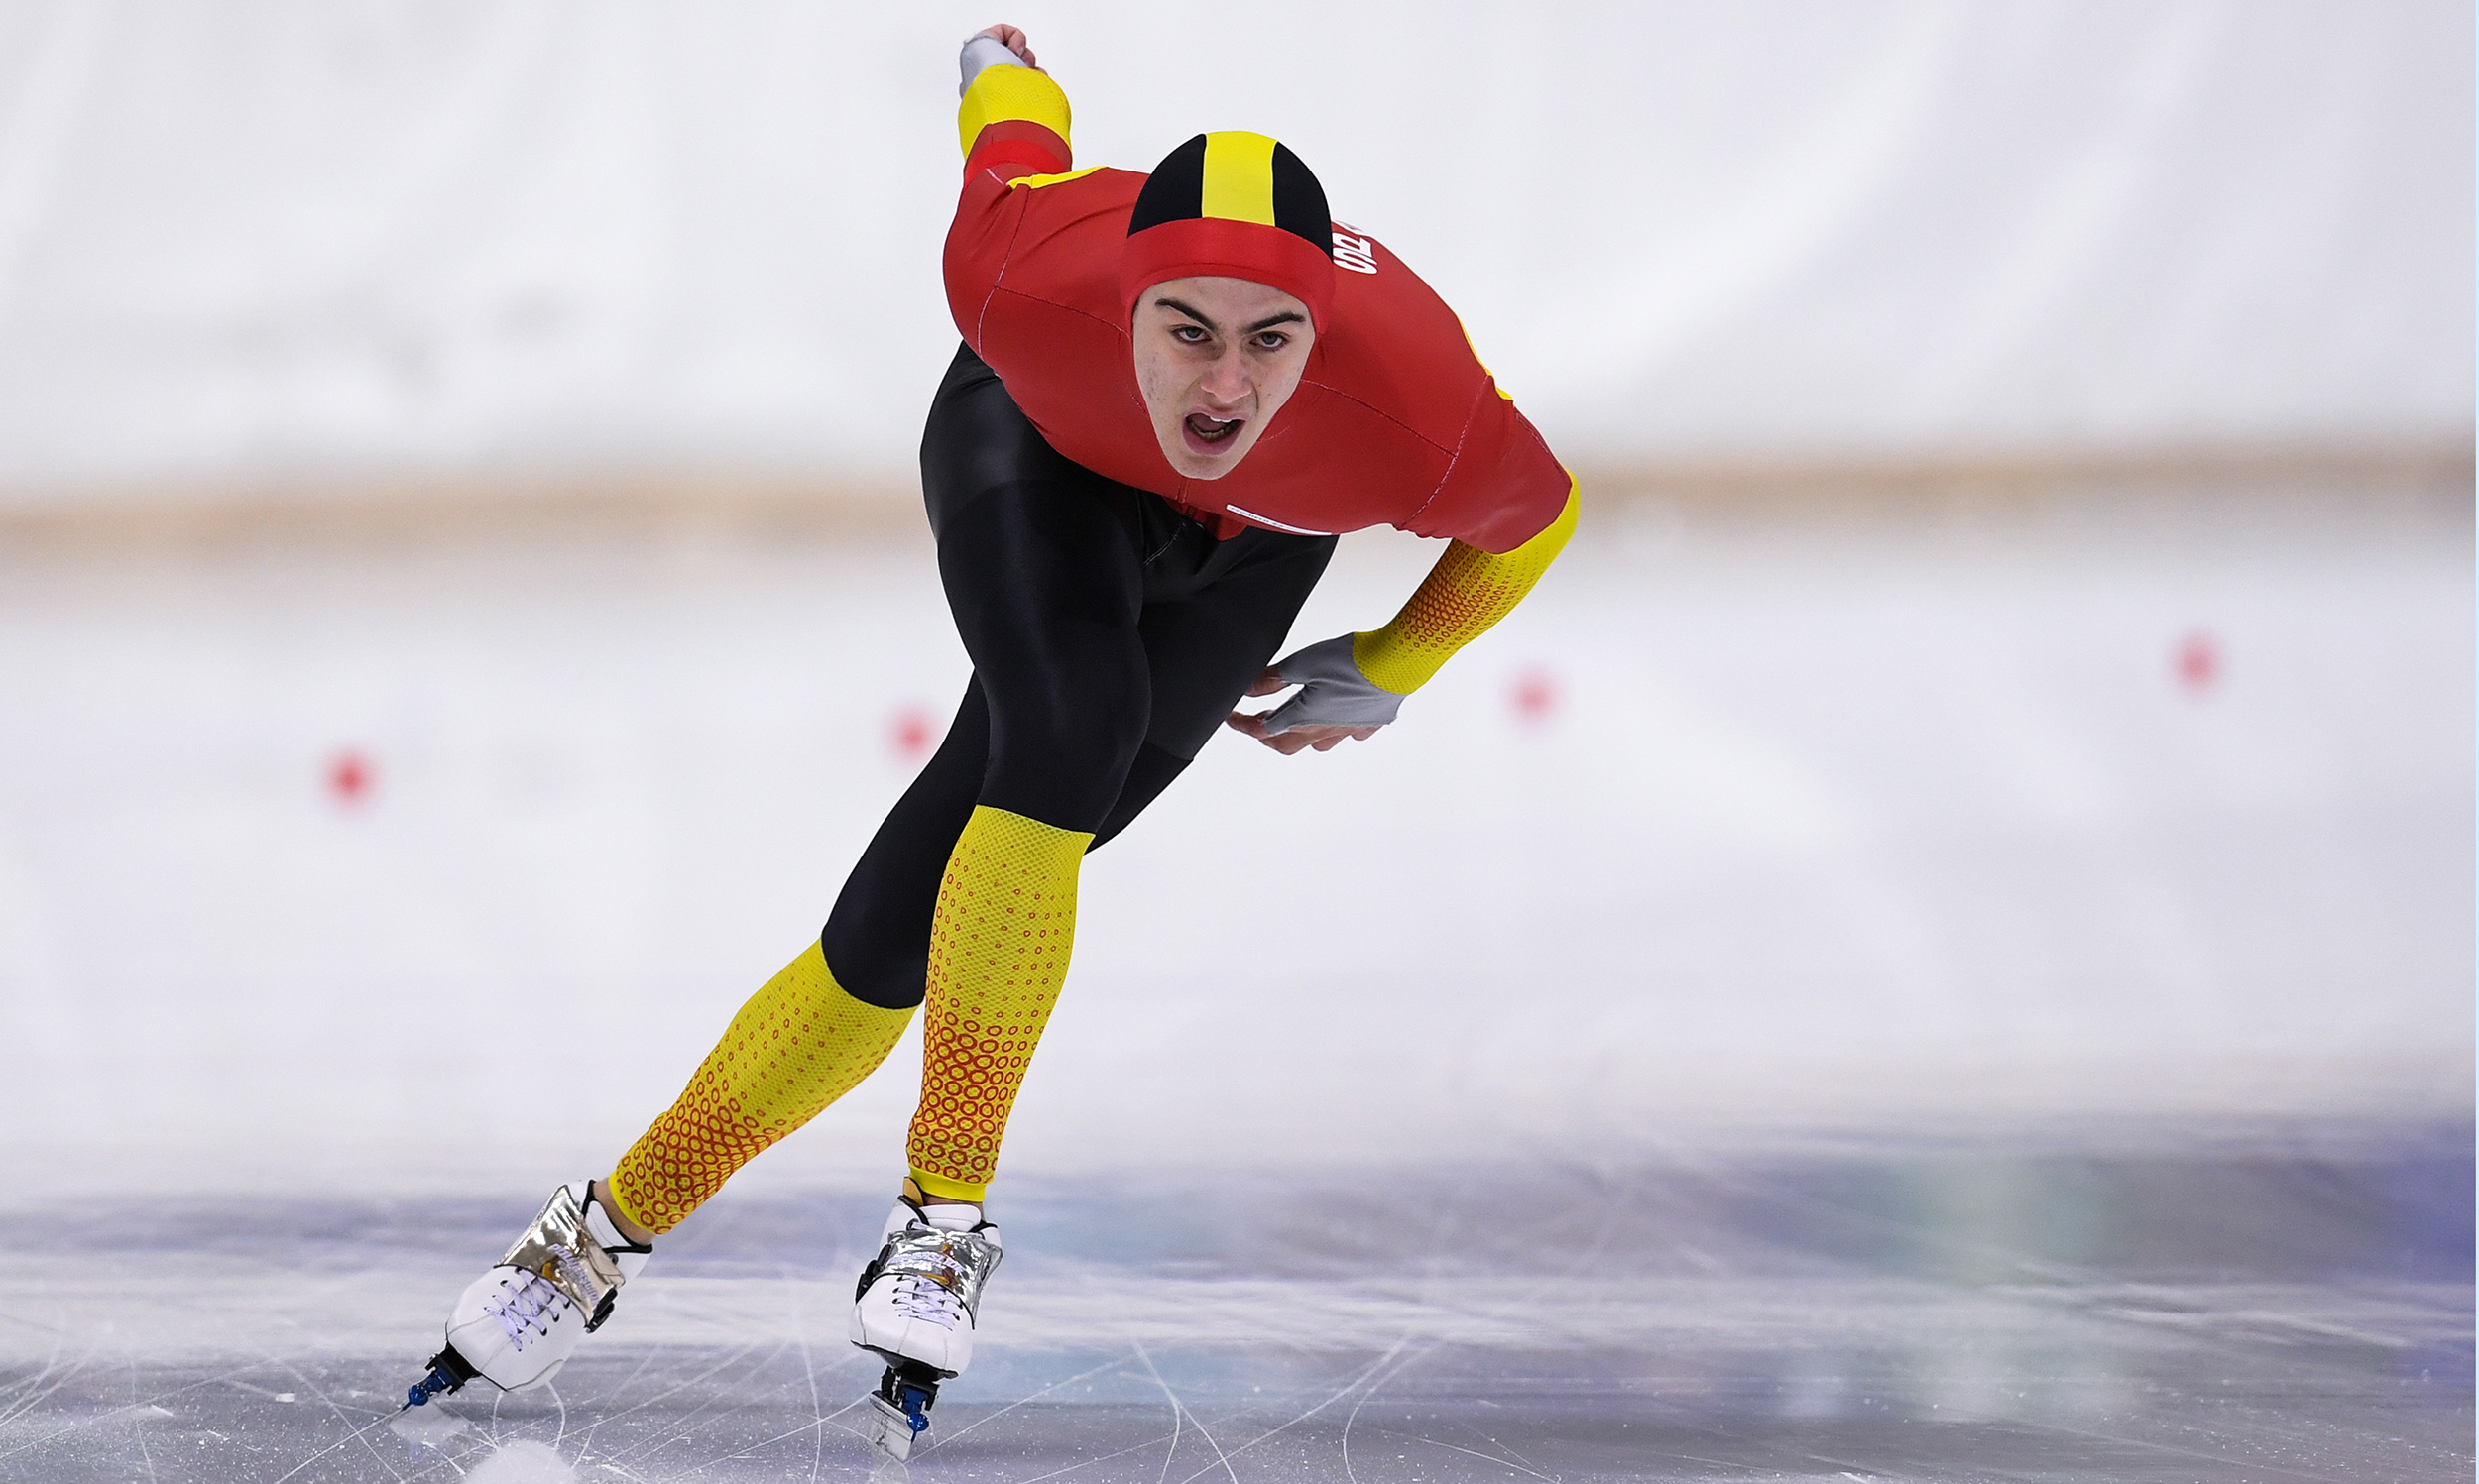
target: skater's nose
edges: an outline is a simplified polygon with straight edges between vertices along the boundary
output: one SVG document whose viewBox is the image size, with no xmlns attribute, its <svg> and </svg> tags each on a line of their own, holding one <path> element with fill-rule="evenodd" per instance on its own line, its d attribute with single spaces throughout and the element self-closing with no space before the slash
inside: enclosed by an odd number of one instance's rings
<svg viewBox="0 0 2479 1484">
<path fill-rule="evenodd" d="M 1199 387 L 1220 410 L 1242 410 L 1253 390 L 1244 358 L 1237 347 L 1224 349 L 1208 369 Z"/>
</svg>

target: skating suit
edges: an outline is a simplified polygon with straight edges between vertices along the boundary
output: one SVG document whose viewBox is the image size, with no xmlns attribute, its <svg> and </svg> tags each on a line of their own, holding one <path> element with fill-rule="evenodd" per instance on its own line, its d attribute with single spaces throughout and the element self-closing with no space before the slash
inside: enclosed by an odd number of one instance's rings
<svg viewBox="0 0 2479 1484">
<path fill-rule="evenodd" d="M 952 310 L 966 341 L 932 400 L 922 448 L 922 486 L 942 582 L 974 673 L 945 740 L 864 851 L 814 945 L 745 1006 L 689 1086 L 614 1169 L 610 1190 L 634 1220 L 666 1231 L 756 1154 L 803 1123 L 880 1064 L 925 995 L 922 1096 L 905 1145 L 912 1180 L 931 1195 L 980 1200 L 992 1177 L 1015 1094 L 1067 971 L 1082 856 L 1124 828 L 1184 770 L 1278 650 L 1334 548 L 1336 533 L 1382 523 L 1453 540 L 1395 620 L 1351 639 L 1351 658 L 1371 685 L 1405 695 L 1521 599 L 1568 538 L 1578 510 L 1570 479 L 1475 356 L 1451 310 L 1378 242 L 1336 226 L 1337 289 L 1299 387 L 1237 468 L 1218 482 L 1185 481 L 1163 458 L 1137 388 L 1116 271 L 1141 174 L 1070 169 L 1065 95 L 1038 71 L 994 65 L 968 89 L 960 114 L 969 165 L 944 263 Z"/>
</svg>

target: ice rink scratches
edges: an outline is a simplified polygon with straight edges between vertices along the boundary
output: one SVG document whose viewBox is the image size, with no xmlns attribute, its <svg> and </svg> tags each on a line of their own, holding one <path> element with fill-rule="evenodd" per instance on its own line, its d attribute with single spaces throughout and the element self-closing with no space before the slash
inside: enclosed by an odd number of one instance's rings
<svg viewBox="0 0 2479 1484">
<path fill-rule="evenodd" d="M 2468 1129 L 2360 1130 L 2351 1148 L 2253 1147 L 2169 1158 L 1886 1147 L 1588 1172 L 1530 1167 L 1456 1171 L 1424 1199 L 1371 1196 L 1365 1186 L 1231 1181 L 1181 1198 L 1200 1217 L 1174 1229 L 1133 1219 L 1150 1195 L 1107 1186 L 1022 1188 L 1010 1215 L 1010 1268 L 993 1292 L 976 1366 L 947 1388 L 909 1479 L 1225 1484 L 2000 1477 L 2017 1480 L 2465 1479 L 2472 1464 Z M 64 1208 L 0 1216 L 0 1242 L 16 1255 L 0 1286 L 0 1480 L 30 1484 L 309 1484 L 314 1481 L 604 1484 L 883 1479 L 854 1417 L 879 1365 L 842 1340 L 852 1268 L 883 1195 L 822 1191 L 717 1204 L 675 1235 L 618 1317 L 539 1395 L 466 1394 L 400 1416 L 401 1390 L 436 1341 L 440 1308 L 529 1200 L 485 1201 L 426 1232 L 387 1206 L 208 1205 L 168 1212 Z M 294 1284 L 293 1271 L 326 1261 L 287 1231 L 374 1232 L 366 1266 Z M 1929 1197 L 1956 1183 L 2011 1193 L 2012 1212 Z M 226 1233 L 211 1253 L 177 1238 L 203 1226 Z M 1091 1232 L 1153 1233 L 1106 1252 Z"/>
</svg>

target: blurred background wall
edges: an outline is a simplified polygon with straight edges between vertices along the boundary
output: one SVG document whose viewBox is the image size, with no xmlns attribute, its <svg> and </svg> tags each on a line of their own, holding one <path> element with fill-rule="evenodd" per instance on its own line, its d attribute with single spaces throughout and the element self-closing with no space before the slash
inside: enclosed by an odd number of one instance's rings
<svg viewBox="0 0 2479 1484">
<path fill-rule="evenodd" d="M 1454 302 L 1500 381 L 1588 480 L 1585 533 L 1549 585 L 1365 749 L 1284 761 L 1229 739 L 1090 872 L 1077 974 L 1009 1143 L 1010 1169 L 1607 1152 L 1712 1129 L 2469 1114 L 2472 954 L 2473 17 L 2457 4 L 1764 4 L 1369 7 L 1034 4 L 1011 12 L 1076 103 L 1079 161 L 1141 168 L 1199 128 L 1275 132 L 1316 166 L 1342 217 L 1383 239 Z M 964 683 L 907 474 L 926 397 L 954 344 L 936 268 L 954 181 L 955 43 L 999 14 L 936 6 L 348 3 L 185 7 L 35 0 L 0 8 L 0 1139 L 23 1182 L 472 1178 L 606 1160 L 672 1092 L 740 998 L 800 945 Z M 884 1176 L 911 1090 L 897 1064 L 764 1170 Z M 1296 639 L 1381 621 L 1431 559 L 1423 544 L 1377 532 L 1350 540 Z"/>
<path fill-rule="evenodd" d="M 2467 442 L 2472 406 L 2472 17 L 2454 3 L 2059 3 L 1254 7 L 1241 35 L 1219 8 L 1179 3 L 1039 5 L 1015 13 L 1076 102 L 1079 161 L 1141 169 L 1195 129 L 1249 126 L 1287 139 L 1319 170 L 1340 216 L 1382 237 L 1441 289 L 1552 442 L 1575 461 L 1614 467 L 2334 449 L 2427 454 Z M 901 483 L 924 395 L 950 351 L 936 262 L 955 182 L 953 46 L 983 15 L 952 6 L 280 3 L 181 8 L 34 0 L 0 12 L 0 489 L 11 504 L 278 477 L 532 476 L 661 468 Z"/>
</svg>

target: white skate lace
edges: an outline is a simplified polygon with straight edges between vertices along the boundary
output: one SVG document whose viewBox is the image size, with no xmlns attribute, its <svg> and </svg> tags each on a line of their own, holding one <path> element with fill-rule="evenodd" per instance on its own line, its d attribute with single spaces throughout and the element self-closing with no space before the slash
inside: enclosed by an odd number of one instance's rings
<svg viewBox="0 0 2479 1484">
<path fill-rule="evenodd" d="M 893 1297 L 898 1313 L 905 1317 L 921 1319 L 952 1330 L 963 1314 L 963 1304 L 956 1295 L 933 1279 L 917 1275 L 906 1275 L 898 1278 Z"/>
<path fill-rule="evenodd" d="M 568 1303 L 556 1287 L 539 1275 L 529 1275 L 526 1283 L 512 1291 L 504 1287 L 500 1299 L 485 1302 L 484 1308 L 498 1322 L 514 1346 L 522 1352 L 529 1328 L 548 1334 L 548 1320 L 544 1317 L 552 1313 L 553 1306 Z"/>
</svg>

